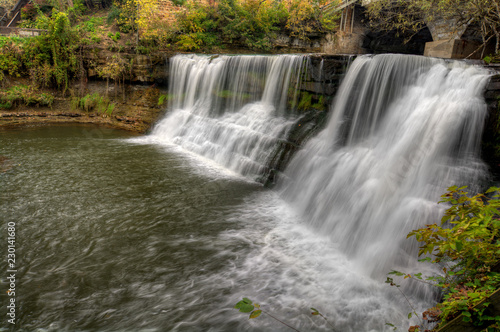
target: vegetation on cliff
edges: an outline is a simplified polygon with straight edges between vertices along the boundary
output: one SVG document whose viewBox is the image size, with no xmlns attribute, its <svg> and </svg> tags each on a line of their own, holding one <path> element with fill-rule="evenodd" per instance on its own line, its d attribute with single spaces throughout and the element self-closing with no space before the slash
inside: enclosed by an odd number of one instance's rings
<svg viewBox="0 0 500 332">
<path fill-rule="evenodd" d="M 315 34 L 329 32 L 336 28 L 336 13 L 325 13 L 320 8 L 328 1 L 320 0 L 307 1 L 293 0 L 286 2 L 247 0 L 243 1 L 227 0 L 221 0 L 217 4 L 188 2 L 185 6 L 186 10 L 178 13 L 176 31 L 173 31 L 172 41 L 182 50 L 192 51 L 214 47 L 222 47 L 226 44 L 239 44 L 250 49 L 261 50 L 270 50 L 272 46 L 272 40 L 276 38 L 279 33 L 304 40 Z"/>
<path fill-rule="evenodd" d="M 324 14 L 321 9 L 326 0 L 292 0 L 284 2 L 248 0 L 194 1 L 174 1 L 167 16 L 158 13 L 161 2 L 154 0 L 130 0 L 102 1 L 98 5 L 92 1 L 74 0 L 63 1 L 47 0 L 35 0 L 23 8 L 20 27 L 41 29 L 47 32 L 31 38 L 21 38 L 13 36 L 0 37 L 0 45 L 3 51 L 0 55 L 0 85 L 5 86 L 5 74 L 14 77 L 30 77 L 34 89 L 43 88 L 55 88 L 66 94 L 71 80 L 83 82 L 91 71 L 108 81 L 113 80 L 116 84 L 125 80 L 133 64 L 118 54 L 123 52 L 147 54 L 162 50 L 177 51 L 216 51 L 228 47 L 240 47 L 257 51 L 272 51 L 272 41 L 278 33 L 303 40 L 336 29 L 336 14 Z M 103 64 L 99 52 L 103 50 L 112 54 L 105 54 L 107 60 Z"/>
</svg>

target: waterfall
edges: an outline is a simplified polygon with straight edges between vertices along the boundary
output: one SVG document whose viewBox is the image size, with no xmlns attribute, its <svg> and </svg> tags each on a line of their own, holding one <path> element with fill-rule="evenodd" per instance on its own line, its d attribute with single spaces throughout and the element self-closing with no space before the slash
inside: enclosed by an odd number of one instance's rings
<svg viewBox="0 0 500 332">
<path fill-rule="evenodd" d="M 291 106 L 287 103 L 293 104 L 306 56 L 291 55 L 271 56 L 216 56 L 180 55 L 172 58 L 170 66 L 169 113 L 155 128 L 152 134 L 157 139 L 175 143 L 189 151 L 208 158 L 229 169 L 246 176 L 256 178 L 265 170 L 269 158 L 279 140 L 284 138 L 297 117 L 286 113 Z"/>
<path fill-rule="evenodd" d="M 296 154 L 286 171 L 287 178 L 280 185 L 283 195 L 306 221 L 323 234 L 327 234 L 364 274 L 380 279 L 393 269 L 410 270 L 416 261 L 418 242 L 405 239 L 409 232 L 426 224 L 439 223 L 444 207 L 436 203 L 448 187 L 454 185 L 477 186 L 486 176 L 485 165 L 478 159 L 482 129 L 486 114 L 486 108 L 482 95 L 488 76 L 486 70 L 459 62 L 404 55 L 360 56 L 352 63 L 336 97 L 327 127 Z"/>
<path fill-rule="evenodd" d="M 425 285 L 409 281 L 402 285 L 407 298 L 383 283 L 389 271 L 436 273 L 431 266 L 417 262 L 418 242 L 405 238 L 409 231 L 438 222 L 447 206 L 437 203 L 450 185 L 468 185 L 471 191 L 480 190 L 488 176 L 486 167 L 479 157 L 482 129 L 486 115 L 486 106 L 482 94 L 489 77 L 487 70 L 461 62 L 405 55 L 359 56 L 351 63 L 333 102 L 328 117 L 320 122 L 308 122 L 308 115 L 294 110 L 297 96 L 309 85 L 332 80 L 332 67 L 340 64 L 314 59 L 318 66 L 310 67 L 311 59 L 306 56 L 212 56 L 182 55 L 171 58 L 168 114 L 155 128 L 149 139 L 166 142 L 208 158 L 229 169 L 254 179 L 267 169 L 282 170 L 277 165 L 288 165 L 278 177 L 277 190 L 260 192 L 242 203 L 227 220 L 243 228 L 230 229 L 222 234 L 221 243 L 245 243 L 245 250 L 232 246 L 228 252 L 238 251 L 233 264 L 213 277 L 207 289 L 216 288 L 230 279 L 232 292 L 270 303 L 273 308 L 306 331 L 309 322 L 300 311 L 312 303 L 327 310 L 338 331 L 389 331 L 386 321 L 401 327 L 408 325 L 408 298 L 420 313 L 433 304 L 436 294 Z M 225 307 L 230 306 L 236 296 L 232 293 Z M 278 149 L 285 158 L 272 157 Z M 302 81 L 306 75 L 314 76 L 312 81 Z M 225 313 L 223 323 L 232 324 Z"/>
</svg>

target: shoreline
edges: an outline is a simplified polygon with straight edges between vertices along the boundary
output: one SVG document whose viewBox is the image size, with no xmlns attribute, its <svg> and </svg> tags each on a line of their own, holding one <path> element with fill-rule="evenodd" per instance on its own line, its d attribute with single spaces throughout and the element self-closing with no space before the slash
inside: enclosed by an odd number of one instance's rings
<svg viewBox="0 0 500 332">
<path fill-rule="evenodd" d="M 127 102 L 117 102 L 112 114 L 110 115 L 92 111 L 88 112 L 78 109 L 71 109 L 71 102 L 69 98 L 58 98 L 51 107 L 43 107 L 20 105 L 8 110 L 0 110 L 0 129 L 5 129 L 33 124 L 90 124 L 104 126 L 112 128 L 124 130 L 140 134 L 146 133 L 161 117 L 165 112 L 164 108 L 149 105 L 146 103 L 137 103 L 137 99 Z"/>
<path fill-rule="evenodd" d="M 81 112 L 70 112 L 50 111 L 39 112 L 35 111 L 12 111 L 0 113 L 0 128 L 5 129 L 33 124 L 90 124 L 104 126 L 129 131 L 140 134 L 146 133 L 152 126 L 152 124 L 136 118 L 118 116 L 104 117 L 102 115 L 93 113 L 88 114 Z"/>
</svg>

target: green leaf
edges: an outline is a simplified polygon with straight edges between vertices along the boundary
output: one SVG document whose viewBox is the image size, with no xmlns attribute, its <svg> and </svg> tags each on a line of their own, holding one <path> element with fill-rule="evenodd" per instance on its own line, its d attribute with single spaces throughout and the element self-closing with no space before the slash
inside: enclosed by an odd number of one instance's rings
<svg viewBox="0 0 500 332">
<path fill-rule="evenodd" d="M 263 310 L 256 310 L 254 311 L 250 314 L 249 319 L 253 319 L 256 318 L 261 315 L 262 311 Z"/>
<path fill-rule="evenodd" d="M 252 304 L 252 301 L 249 299 L 245 297 L 244 297 L 242 301 L 247 304 Z"/>
<path fill-rule="evenodd" d="M 408 315 L 408 319 L 410 319 L 412 317 L 412 313 L 410 312 Z"/>
<path fill-rule="evenodd" d="M 250 312 L 254 310 L 254 306 L 250 304 L 243 303 L 240 307 L 239 310 L 241 312 L 246 313 Z"/>
<path fill-rule="evenodd" d="M 457 241 L 455 242 L 456 248 L 457 251 L 461 251 L 463 248 L 463 243 L 461 241 Z"/>
</svg>

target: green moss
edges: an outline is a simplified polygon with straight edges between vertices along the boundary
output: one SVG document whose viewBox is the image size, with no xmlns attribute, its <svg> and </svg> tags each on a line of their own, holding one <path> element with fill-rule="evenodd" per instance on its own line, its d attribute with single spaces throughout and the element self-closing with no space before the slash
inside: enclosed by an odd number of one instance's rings
<svg viewBox="0 0 500 332">
<path fill-rule="evenodd" d="M 300 100 L 298 104 L 298 110 L 307 110 L 312 108 L 312 94 L 311 94 L 308 92 L 302 92 Z"/>
<path fill-rule="evenodd" d="M 313 107 L 311 108 L 318 110 L 326 110 L 326 106 L 324 100 L 324 96 L 322 95 L 320 95 L 317 102 L 311 106 Z"/>
</svg>

